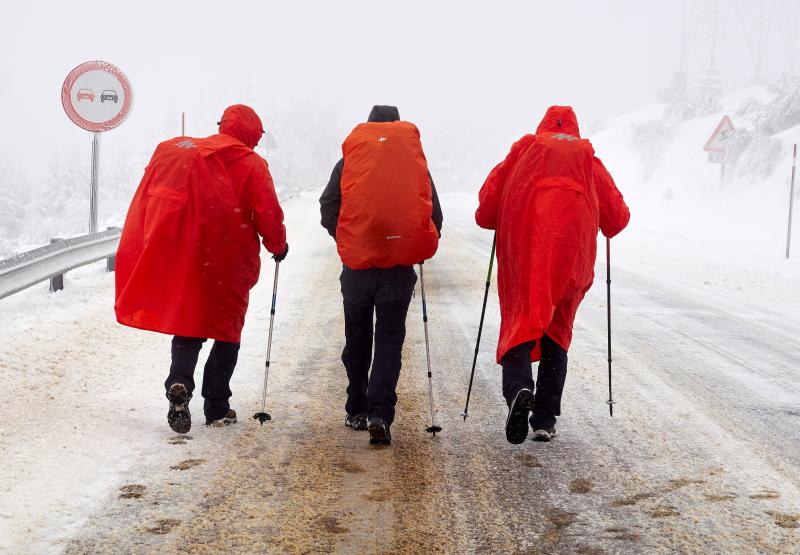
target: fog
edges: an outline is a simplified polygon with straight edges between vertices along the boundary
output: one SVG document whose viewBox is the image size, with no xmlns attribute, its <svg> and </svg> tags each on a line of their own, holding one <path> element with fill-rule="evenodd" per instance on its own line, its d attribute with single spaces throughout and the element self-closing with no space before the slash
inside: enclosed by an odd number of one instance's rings
<svg viewBox="0 0 800 555">
<path fill-rule="evenodd" d="M 118 128 L 102 135 L 101 217 L 112 218 L 132 192 L 155 143 L 180 133 L 180 113 L 186 111 L 188 135 L 211 135 L 224 106 L 242 101 L 257 109 L 279 148 L 267 156 L 286 186 L 309 188 L 323 185 L 348 129 L 365 118 L 374 103 L 396 104 L 402 117 L 419 125 L 432 169 L 448 170 L 440 179 L 445 189 L 475 191 L 483 175 L 519 136 L 535 127 L 548 104 L 572 104 L 589 135 L 597 122 L 651 103 L 681 65 L 691 80 L 713 65 L 720 70 L 724 89 L 731 90 L 790 71 L 797 62 L 797 1 L 654 1 L 468 2 L 462 1 L 348 2 L 156 2 L 114 3 L 86 0 L 79 2 L 4 2 L 0 8 L 0 111 L 7 130 L 0 139 L 0 194 L 31 190 L 34 205 L 43 182 L 56 179 L 82 203 L 86 194 L 91 134 L 70 123 L 61 106 L 60 89 L 67 72 L 84 61 L 102 59 L 118 66 L 133 83 L 134 105 L 129 119 Z"/>
</svg>

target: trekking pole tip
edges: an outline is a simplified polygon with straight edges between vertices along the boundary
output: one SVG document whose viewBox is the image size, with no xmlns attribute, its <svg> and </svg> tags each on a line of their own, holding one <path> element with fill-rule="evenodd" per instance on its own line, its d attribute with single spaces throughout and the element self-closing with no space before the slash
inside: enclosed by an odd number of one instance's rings
<svg viewBox="0 0 800 555">
<path fill-rule="evenodd" d="M 466 410 L 462 412 L 462 416 L 464 421 L 466 421 L 467 416 L 468 418 L 468 413 Z"/>
<path fill-rule="evenodd" d="M 442 430 L 443 429 L 439 426 L 437 425 L 433 425 L 429 427 L 426 430 L 427 433 L 432 433 L 435 438 L 437 432 L 441 432 Z"/>
<path fill-rule="evenodd" d="M 605 402 L 608 404 L 609 408 L 610 417 L 613 417 L 613 405 L 616 404 L 616 400 L 615 402 L 612 398 Z"/>
</svg>

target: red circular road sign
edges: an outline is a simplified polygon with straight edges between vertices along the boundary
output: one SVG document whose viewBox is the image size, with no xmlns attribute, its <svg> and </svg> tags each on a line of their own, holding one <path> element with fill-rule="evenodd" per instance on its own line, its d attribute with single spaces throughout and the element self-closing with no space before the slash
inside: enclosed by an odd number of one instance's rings
<svg viewBox="0 0 800 555">
<path fill-rule="evenodd" d="M 79 65 L 70 72 L 64 82 L 61 95 L 64 110 L 73 123 L 84 129 L 95 132 L 107 131 L 120 125 L 129 114 L 133 99 L 131 87 L 127 78 L 120 69 L 113 65 L 102 61 L 91 61 Z"/>
</svg>

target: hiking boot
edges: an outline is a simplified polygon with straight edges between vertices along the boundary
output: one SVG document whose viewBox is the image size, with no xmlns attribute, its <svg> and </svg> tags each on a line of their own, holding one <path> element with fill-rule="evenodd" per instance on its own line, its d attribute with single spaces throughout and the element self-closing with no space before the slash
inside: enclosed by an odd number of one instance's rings
<svg viewBox="0 0 800 555">
<path fill-rule="evenodd" d="M 345 426 L 346 426 L 358 431 L 366 430 L 368 425 L 366 413 L 359 413 L 354 415 L 346 414 L 345 421 Z"/>
<path fill-rule="evenodd" d="M 367 428 L 370 435 L 369 443 L 372 445 L 391 445 L 391 437 L 389 429 L 384 420 L 378 417 L 374 417 L 369 419 Z"/>
<path fill-rule="evenodd" d="M 237 417 L 236 413 L 233 409 L 229 409 L 227 413 L 223 418 L 214 420 L 206 419 L 205 426 L 218 427 L 223 427 L 227 425 L 233 424 L 237 422 Z"/>
<path fill-rule="evenodd" d="M 505 429 L 507 441 L 513 444 L 520 444 L 524 442 L 527 437 L 529 429 L 528 417 L 529 413 L 532 409 L 534 396 L 532 390 L 525 388 L 521 388 L 517 393 L 509 408 Z"/>
<path fill-rule="evenodd" d="M 170 428 L 177 433 L 185 434 L 189 432 L 191 427 L 191 417 L 188 404 L 191 398 L 191 395 L 185 385 L 181 383 L 173 383 L 170 387 L 166 394 L 166 396 L 170 403 L 167 418 Z"/>
<path fill-rule="evenodd" d="M 551 427 L 549 428 L 536 428 L 533 433 L 532 440 L 540 442 L 548 442 L 552 440 L 557 434 L 555 427 Z"/>
</svg>

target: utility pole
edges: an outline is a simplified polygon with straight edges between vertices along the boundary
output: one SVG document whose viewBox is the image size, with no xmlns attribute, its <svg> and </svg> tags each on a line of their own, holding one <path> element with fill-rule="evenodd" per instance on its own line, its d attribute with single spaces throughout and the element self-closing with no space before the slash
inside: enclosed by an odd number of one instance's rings
<svg viewBox="0 0 800 555">
<path fill-rule="evenodd" d="M 719 0 L 713 0 L 711 10 L 707 15 L 711 29 L 710 30 L 710 69 L 712 70 L 716 69 L 718 40 L 718 30 L 720 22 Z"/>
<path fill-rule="evenodd" d="M 764 37 L 765 31 L 764 27 L 765 21 L 765 0 L 760 0 L 760 11 L 758 27 L 758 33 L 756 42 L 754 83 L 759 83 L 761 79 L 762 61 L 764 45 Z"/>
<path fill-rule="evenodd" d="M 794 27 L 791 50 L 790 59 L 790 70 L 793 75 L 796 71 L 796 60 L 797 56 L 798 36 L 798 32 L 800 21 L 800 2 L 796 4 L 794 20 Z"/>
<path fill-rule="evenodd" d="M 679 68 L 678 72 L 683 72 L 685 68 L 685 64 L 687 55 L 687 42 L 688 26 L 689 14 L 688 16 L 689 8 L 689 0 L 684 0 L 683 6 L 682 27 Z"/>
<path fill-rule="evenodd" d="M 786 248 L 786 258 L 788 261 L 790 254 L 791 239 L 792 229 L 792 222 L 794 193 L 795 175 L 797 156 L 797 144 L 794 144 L 791 180 L 789 203 L 789 209 L 788 224 Z"/>
</svg>

